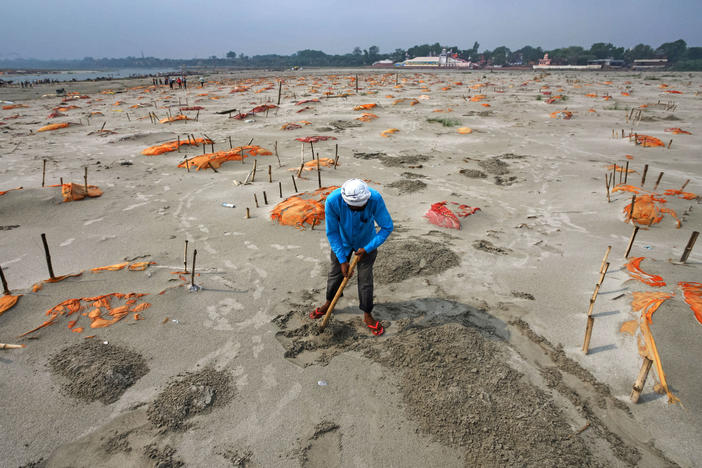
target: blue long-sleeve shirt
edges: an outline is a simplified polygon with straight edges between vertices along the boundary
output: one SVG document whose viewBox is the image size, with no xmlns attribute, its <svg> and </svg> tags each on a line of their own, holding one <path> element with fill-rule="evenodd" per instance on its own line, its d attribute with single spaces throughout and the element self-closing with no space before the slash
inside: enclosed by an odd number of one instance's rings
<svg viewBox="0 0 702 468">
<path fill-rule="evenodd" d="M 340 263 L 348 262 L 350 253 L 362 247 L 367 252 L 371 252 L 380 246 L 387 238 L 393 229 L 393 223 L 380 193 L 369 187 L 371 196 L 364 210 L 359 212 L 350 209 L 341 196 L 341 189 L 336 189 L 326 198 L 325 207 L 326 232 L 331 248 Z M 376 232 L 375 223 L 381 228 Z"/>
</svg>

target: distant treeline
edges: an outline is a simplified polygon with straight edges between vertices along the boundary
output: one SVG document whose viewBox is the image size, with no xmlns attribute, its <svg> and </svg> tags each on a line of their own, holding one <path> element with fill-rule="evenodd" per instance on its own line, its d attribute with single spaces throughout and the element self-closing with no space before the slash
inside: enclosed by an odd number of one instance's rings
<svg viewBox="0 0 702 468">
<path fill-rule="evenodd" d="M 506 66 L 535 64 L 545 53 L 549 54 L 553 64 L 586 65 L 591 60 L 612 58 L 621 60 L 630 65 L 635 59 L 667 58 L 672 70 L 702 70 L 702 47 L 688 47 L 685 41 L 681 39 L 673 42 L 664 43 L 655 49 L 647 44 L 639 44 L 632 48 L 617 47 L 610 43 L 595 43 L 588 49 L 578 46 L 546 50 L 539 47 L 526 46 L 514 51 L 504 46 L 489 50 L 479 51 L 479 43 L 475 41 L 471 49 L 462 49 L 457 46 L 442 45 L 438 43 L 417 45 L 406 49 L 397 49 L 389 53 L 380 53 L 378 46 L 371 46 L 366 49 L 356 47 L 349 54 L 331 55 L 318 50 L 302 50 L 289 55 L 270 54 L 250 56 L 230 50 L 222 57 L 212 56 L 208 58 L 178 59 L 163 59 L 152 57 L 99 58 L 87 57 L 77 60 L 0 59 L 0 69 L 84 69 L 123 68 L 178 68 L 231 67 L 254 68 L 325 67 L 359 67 L 371 65 L 377 61 L 387 59 L 397 62 L 420 56 L 439 55 L 443 48 L 460 58 L 488 66 L 493 65 Z"/>
</svg>

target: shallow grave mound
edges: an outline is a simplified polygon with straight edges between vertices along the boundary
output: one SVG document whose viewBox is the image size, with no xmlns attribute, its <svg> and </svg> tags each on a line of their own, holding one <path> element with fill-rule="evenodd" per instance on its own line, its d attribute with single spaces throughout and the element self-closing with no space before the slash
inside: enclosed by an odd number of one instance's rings
<svg viewBox="0 0 702 468">
<path fill-rule="evenodd" d="M 63 391 L 69 396 L 91 402 L 99 400 L 106 405 L 117 401 L 126 390 L 149 371 L 145 359 L 138 353 L 123 347 L 101 341 L 88 340 L 66 347 L 49 360 L 49 367 L 55 373 L 67 379 L 62 384 Z"/>
<path fill-rule="evenodd" d="M 433 241 L 419 238 L 399 239 L 395 240 L 391 238 L 381 246 L 374 267 L 374 276 L 378 284 L 400 282 L 415 276 L 429 276 L 438 274 L 460 264 L 460 259 L 458 255 L 446 246 L 446 243 Z"/>
<path fill-rule="evenodd" d="M 198 414 L 209 412 L 216 407 L 222 406 L 229 402 L 234 395 L 235 391 L 231 384 L 231 375 L 225 371 L 218 371 L 209 367 L 195 373 L 188 373 L 178 376 L 166 386 L 149 406 L 147 412 L 148 418 L 154 427 L 161 429 L 172 430 L 184 429 L 186 420 Z"/>
<path fill-rule="evenodd" d="M 399 194 L 410 193 L 416 192 L 424 189 L 427 185 L 426 183 L 420 180 L 408 180 L 399 180 L 391 183 L 386 186 L 393 188 L 398 190 Z"/>
</svg>

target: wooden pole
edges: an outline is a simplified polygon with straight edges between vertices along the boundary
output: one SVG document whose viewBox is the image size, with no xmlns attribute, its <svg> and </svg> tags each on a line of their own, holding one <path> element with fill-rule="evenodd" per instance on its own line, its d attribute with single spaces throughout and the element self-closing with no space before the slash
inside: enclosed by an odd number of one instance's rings
<svg viewBox="0 0 702 468">
<path fill-rule="evenodd" d="M 180 154 L 180 137 L 178 134 L 177 141 L 177 150 Z"/>
<path fill-rule="evenodd" d="M 628 217 L 627 222 L 632 221 L 632 220 L 634 216 L 634 212 L 636 200 L 636 195 L 635 193 L 632 197 L 631 207 L 630 212 Z"/>
<path fill-rule="evenodd" d="M 323 331 L 338 301 L 341 296 L 346 285 L 348 281 L 351 277 L 353 273 L 355 267 L 360 257 L 355 255 L 351 262 L 348 271 L 348 276 L 344 277 L 344 278 L 327 310 L 320 327 L 320 331 Z"/>
<path fill-rule="evenodd" d="M 334 169 L 336 169 L 338 164 L 339 157 L 338 152 L 338 144 L 335 144 L 335 156 Z"/>
<path fill-rule="evenodd" d="M 184 271 L 187 275 L 188 272 L 187 269 L 187 264 L 188 246 L 188 240 L 185 240 L 184 249 Z"/>
<path fill-rule="evenodd" d="M 197 249 L 194 249 L 193 253 L 193 257 L 191 275 L 191 288 L 194 288 L 195 267 L 196 263 Z"/>
<path fill-rule="evenodd" d="M 586 329 L 583 347 L 582 349 L 584 354 L 588 354 L 589 350 L 589 346 L 591 338 L 594 325 L 594 318 L 592 315 L 592 311 L 600 288 L 609 267 L 609 263 L 605 263 L 603 268 L 601 272 L 601 275 L 590 300 L 590 303 L 588 311 Z M 607 254 L 609 253 L 609 248 Z"/>
<path fill-rule="evenodd" d="M 281 164 L 278 152 L 278 143 L 276 139 L 274 146 L 275 155 L 277 159 L 279 164 L 279 168 L 282 167 L 282 164 Z"/>
<path fill-rule="evenodd" d="M 88 180 L 87 182 L 88 174 L 88 170 L 87 165 L 84 169 L 84 176 L 85 192 L 85 198 L 89 197 L 88 196 Z"/>
<path fill-rule="evenodd" d="M 357 95 L 359 90 L 358 85 L 358 74 L 356 74 L 355 77 L 355 89 Z"/>
<path fill-rule="evenodd" d="M 605 175 L 604 178 L 605 180 L 606 192 L 608 203 L 611 201 L 610 198 L 610 190 L 609 181 L 607 175 Z"/>
<path fill-rule="evenodd" d="M 3 290 L 3 294 L 5 295 L 9 295 L 10 294 L 10 290 L 8 288 L 7 282 L 5 277 L 1 265 L 0 268 L 0 279 L 2 283 Z"/>
<path fill-rule="evenodd" d="M 257 165 L 257 161 L 258 160 L 254 159 L 251 182 L 253 183 L 255 179 Z"/>
<path fill-rule="evenodd" d="M 669 150 L 671 146 L 673 141 L 671 138 L 667 146 L 667 147 Z"/>
<path fill-rule="evenodd" d="M 610 254 L 612 248 L 611 244 L 609 247 L 608 245 L 606 252 L 602 261 L 601 266 L 599 271 L 602 272 L 604 268 L 609 254 Z"/>
<path fill-rule="evenodd" d="M 624 178 L 624 184 L 626 184 L 627 183 L 628 175 L 629 161 L 627 161 L 626 164 Z"/>
<path fill-rule="evenodd" d="M 0 343 L 0 349 L 19 349 L 24 348 L 27 346 L 24 344 L 12 344 Z"/>
<path fill-rule="evenodd" d="M 268 173 L 269 183 L 272 183 L 272 166 L 270 165 L 268 165 Z"/>
<path fill-rule="evenodd" d="M 637 378 L 633 386 L 632 391 L 630 395 L 630 399 L 632 403 L 637 403 L 643 390 L 646 380 L 652 365 L 653 361 L 644 356 L 641 369 Z"/>
<path fill-rule="evenodd" d="M 689 184 L 690 180 L 689 178 L 687 181 L 686 179 L 686 182 L 682 185 L 680 190 L 683 191 L 684 191 L 687 185 Z"/>
<path fill-rule="evenodd" d="M 233 148 L 231 140 L 231 136 L 229 136 L 228 139 L 230 147 L 231 150 Z"/>
<path fill-rule="evenodd" d="M 699 234 L 699 232 L 698 231 L 694 231 L 691 236 L 686 246 L 683 254 L 680 259 L 680 263 L 685 263 L 687 260 L 693 248 Z"/>
<path fill-rule="evenodd" d="M 49 249 L 47 242 L 45 233 L 42 233 L 41 236 L 45 253 L 45 256 L 49 273 L 51 279 L 55 279 L 55 277 L 52 265 L 50 252 Z"/>
<path fill-rule="evenodd" d="M 655 191 L 659 185 L 660 182 L 664 173 L 662 170 L 659 174 L 659 175 L 654 186 L 653 191 Z"/>
<path fill-rule="evenodd" d="M 256 194 L 254 193 L 253 195 L 255 203 L 256 208 L 259 208 L 259 205 Z"/>
<path fill-rule="evenodd" d="M 291 175 L 292 180 L 295 192 L 296 193 L 298 193 L 298 189 L 296 183 L 294 175 Z"/>
<path fill-rule="evenodd" d="M 642 173 L 641 187 L 643 188 L 644 184 L 645 186 L 645 181 L 647 173 L 648 168 L 648 164 L 647 163 L 644 167 L 643 174 Z"/>
<path fill-rule="evenodd" d="M 250 212 L 248 207 L 247 206 L 246 211 L 245 219 L 249 219 L 250 217 Z"/>
<path fill-rule="evenodd" d="M 322 189 L 321 176 L 320 160 L 318 152 L 316 157 L 317 161 L 317 166 L 318 184 L 318 188 Z"/>
<path fill-rule="evenodd" d="M 279 80 L 279 88 L 278 92 L 277 105 L 280 105 L 281 98 L 282 84 L 282 80 Z"/>
<path fill-rule="evenodd" d="M 240 150 L 240 155 L 241 163 L 244 164 L 244 151 L 242 147 Z"/>
<path fill-rule="evenodd" d="M 639 226 L 635 226 L 631 236 L 625 252 L 625 258 L 628 258 L 628 256 L 630 252 L 634 242 L 636 236 L 639 230 Z"/>
<path fill-rule="evenodd" d="M 280 180 L 278 184 L 279 186 L 279 192 L 280 198 L 283 198 L 282 189 L 282 183 Z"/>
<path fill-rule="evenodd" d="M 45 158 L 43 161 L 42 179 L 42 187 L 46 186 L 45 185 L 45 174 L 46 164 L 47 160 Z"/>
<path fill-rule="evenodd" d="M 264 204 L 267 205 L 268 205 L 267 195 L 265 191 L 263 191 Z"/>
</svg>

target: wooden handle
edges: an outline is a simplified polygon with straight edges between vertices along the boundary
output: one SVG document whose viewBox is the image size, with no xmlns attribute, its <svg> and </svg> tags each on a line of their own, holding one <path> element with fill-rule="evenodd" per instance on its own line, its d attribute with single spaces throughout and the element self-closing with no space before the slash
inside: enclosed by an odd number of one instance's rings
<svg viewBox="0 0 702 468">
<path fill-rule="evenodd" d="M 24 348 L 27 346 L 23 344 L 19 345 L 15 344 L 10 344 L 0 343 L 0 349 L 19 349 Z"/>
<path fill-rule="evenodd" d="M 320 327 L 320 331 L 324 330 L 325 327 L 334 309 L 336 304 L 341 296 L 344 289 L 346 285 L 353 273 L 355 267 L 360 258 L 358 255 L 355 255 L 350 264 L 348 272 L 348 276 L 344 278 L 335 295 L 323 319 L 322 323 Z"/>
</svg>

